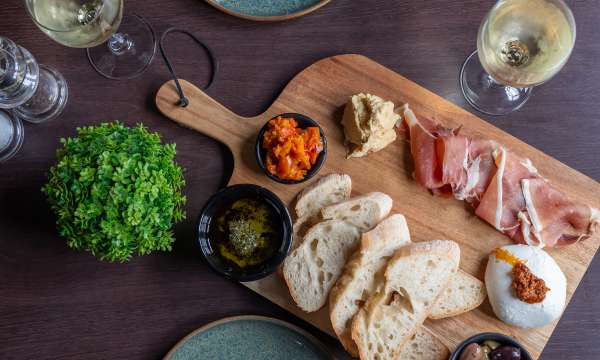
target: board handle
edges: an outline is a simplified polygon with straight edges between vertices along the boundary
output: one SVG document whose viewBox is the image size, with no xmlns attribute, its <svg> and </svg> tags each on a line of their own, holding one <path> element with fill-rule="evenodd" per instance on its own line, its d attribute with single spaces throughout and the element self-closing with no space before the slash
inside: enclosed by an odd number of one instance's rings
<svg viewBox="0 0 600 360">
<path fill-rule="evenodd" d="M 248 131 L 250 126 L 255 132 L 259 128 L 260 124 L 257 118 L 244 118 L 232 112 L 188 81 L 178 79 L 189 103 L 186 107 L 179 106 L 179 95 L 173 80 L 167 82 L 161 86 L 156 95 L 156 105 L 160 112 L 168 118 L 183 126 L 196 130 L 228 146 L 235 156 L 235 150 L 241 148 L 245 136 L 253 131 Z"/>
</svg>

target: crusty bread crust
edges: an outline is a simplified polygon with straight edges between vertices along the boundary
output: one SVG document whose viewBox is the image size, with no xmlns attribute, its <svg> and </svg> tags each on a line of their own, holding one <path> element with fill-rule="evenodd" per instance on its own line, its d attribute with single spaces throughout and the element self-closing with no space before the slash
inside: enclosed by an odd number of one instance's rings
<svg viewBox="0 0 600 360">
<path fill-rule="evenodd" d="M 343 346 L 349 354 L 355 357 L 359 355 L 357 347 L 351 336 L 351 319 L 346 318 L 349 316 L 353 317 L 360 308 L 351 303 L 366 300 L 357 297 L 357 292 L 362 294 L 358 297 L 367 296 L 373 291 L 375 276 L 382 278 L 381 269 L 372 269 L 373 263 L 385 261 L 383 258 L 391 255 L 399 248 L 410 242 L 410 236 L 404 218 L 399 214 L 395 214 L 384 220 L 372 230 L 362 235 L 360 245 L 346 265 L 342 274 L 330 292 L 329 301 L 329 314 L 333 329 Z M 481 305 L 485 298 L 485 286 L 481 281 L 471 275 L 459 270 L 452 278 L 451 284 L 458 282 L 456 286 L 463 285 L 467 288 L 473 286 L 476 290 L 460 290 L 455 288 L 453 294 L 441 293 L 428 318 L 439 319 L 454 316 L 467 312 Z M 406 231 L 406 242 L 395 239 L 393 234 Z M 393 217 L 401 217 L 405 225 L 394 224 Z M 365 271 L 373 272 L 371 280 L 365 280 Z M 435 342 L 431 340 L 429 345 L 434 346 Z M 461 301 L 451 298 L 459 296 Z M 385 247 L 389 248 L 387 253 L 383 251 Z M 378 266 L 385 268 L 384 264 Z M 350 314 L 354 310 L 354 314 Z"/>
<path fill-rule="evenodd" d="M 360 335 L 360 316 L 364 321 L 380 302 L 376 298 L 384 287 L 387 264 L 381 266 L 369 264 L 376 261 L 384 262 L 393 254 L 389 264 L 414 255 L 433 252 L 447 257 L 458 263 L 460 256 L 460 249 L 454 242 L 439 240 L 413 244 L 408 246 L 404 243 L 394 246 L 389 239 L 389 228 L 381 227 L 379 222 L 391 211 L 391 198 L 383 193 L 369 193 L 357 198 L 370 197 L 371 203 L 377 203 L 368 214 L 380 213 L 380 219 L 371 220 L 371 225 L 365 226 L 362 219 L 373 219 L 377 216 L 360 216 L 361 220 L 355 224 L 364 231 L 371 230 L 361 236 L 358 248 L 348 259 L 339 278 L 328 293 L 321 291 L 329 301 L 329 314 L 333 328 L 345 349 L 353 356 L 359 356 L 366 359 L 368 355 L 355 341 L 356 334 Z M 344 174 L 328 174 L 301 191 L 296 198 L 295 208 L 297 217 L 294 226 L 294 249 L 304 243 L 313 227 L 332 218 L 341 222 L 353 205 L 348 206 L 355 198 L 350 199 L 351 187 L 351 178 Z M 427 318 L 438 319 L 458 315 L 478 307 L 485 299 L 485 286 L 478 279 L 464 272 L 455 270 L 451 277 L 468 285 L 474 285 L 476 290 L 467 291 L 458 295 L 453 291 L 453 298 L 444 302 L 449 295 L 441 291 L 423 314 L 419 314 L 420 324 Z M 423 327 L 417 324 L 408 333 L 404 332 L 402 345 L 394 349 L 393 360 L 408 360 L 422 355 L 425 348 L 429 360 L 445 360 L 450 352 L 443 343 Z M 292 285 L 298 274 L 291 269 L 285 270 L 287 260 L 281 267 L 280 274 L 289 288 L 292 299 L 305 311 L 315 311 L 318 304 L 311 300 L 309 309 L 302 305 L 309 293 L 303 293 L 301 286 L 297 292 Z M 353 300 L 357 297 L 356 290 L 361 292 L 359 303 L 369 297 L 367 302 L 360 306 L 352 318 L 346 319 L 354 310 L 355 306 L 348 307 L 348 299 Z M 374 276 L 375 283 L 365 283 L 364 279 L 354 280 L 359 277 Z M 365 271 L 375 271 L 374 275 L 366 275 Z M 310 261 L 308 253 L 303 255 Z M 390 254 L 380 255 L 388 250 Z M 336 307 L 344 301 L 338 310 Z M 346 220 L 352 223 L 352 218 Z M 477 290 L 483 289 L 483 294 Z M 437 305 L 443 303 L 443 308 Z"/>
<path fill-rule="evenodd" d="M 321 218 L 326 219 L 341 219 L 353 224 L 363 231 L 369 231 L 384 219 L 390 212 L 392 208 L 393 200 L 386 194 L 379 192 L 371 192 L 366 194 L 348 199 L 322 208 L 321 211 Z"/>
<path fill-rule="evenodd" d="M 364 284 L 363 272 L 372 269 L 368 267 L 379 267 L 371 270 L 378 273 L 382 278 L 386 263 L 385 258 L 391 256 L 399 247 L 410 243 L 410 235 L 404 216 L 395 213 L 381 222 L 372 230 L 362 235 L 360 245 L 346 265 L 342 274 L 330 292 L 329 301 L 329 314 L 333 329 L 342 344 L 349 354 L 355 357 L 359 354 L 355 343 L 351 337 L 350 331 L 351 317 L 346 319 L 342 312 L 346 313 L 350 310 L 343 308 L 348 302 L 354 305 L 354 301 L 360 301 L 352 293 L 358 291 L 362 295 L 369 295 L 366 291 L 374 291 L 366 287 L 372 287 L 376 279 L 366 280 L 371 284 Z M 358 285 L 361 289 L 355 289 Z M 382 264 L 372 264 L 378 262 Z M 356 307 L 356 312 L 360 309 Z"/>
<path fill-rule="evenodd" d="M 330 289 L 338 278 L 349 256 L 359 243 L 360 233 L 356 227 L 341 220 L 328 220 L 316 224 L 308 230 L 300 246 L 290 253 L 283 263 L 283 276 L 293 300 L 303 310 L 307 312 L 316 311 L 326 303 Z M 323 256 L 320 250 L 330 251 L 335 248 L 334 256 Z M 303 271 L 307 276 L 303 278 L 299 271 Z M 321 248 L 322 243 L 330 244 Z"/>
<path fill-rule="evenodd" d="M 435 270 L 443 277 L 438 280 L 448 283 L 453 275 L 457 271 L 460 259 L 460 248 L 454 241 L 435 240 L 429 242 L 410 244 L 399 249 L 390 260 L 385 272 L 385 282 L 379 286 L 379 290 L 373 294 L 353 319 L 351 330 L 351 335 L 358 348 L 361 359 L 369 359 L 371 353 L 376 350 L 371 348 L 367 345 L 371 336 L 376 337 L 380 334 L 373 334 L 370 322 L 378 315 L 378 311 L 383 311 L 382 306 L 387 306 L 388 297 L 392 296 L 391 286 L 395 275 L 396 265 L 404 265 L 403 261 L 410 261 L 412 257 L 422 254 L 429 254 L 448 259 L 451 271 L 447 273 L 439 273 L 440 270 Z M 418 328 L 428 316 L 433 305 L 444 291 L 442 286 L 437 293 L 432 294 L 433 300 L 422 304 L 411 313 L 408 323 L 413 324 L 403 328 L 399 338 L 395 338 L 387 351 L 391 356 L 390 360 L 395 359 L 399 356 L 404 346 L 415 334 Z M 395 325 L 402 326 L 399 320 L 392 319 Z M 408 299 L 410 304 L 405 306 L 413 307 L 412 300 Z M 381 357 L 382 360 L 387 360 L 387 357 Z"/>
<path fill-rule="evenodd" d="M 419 327 L 415 333 L 414 337 L 412 337 L 402 349 L 396 360 L 412 360 L 416 359 L 423 360 L 447 360 L 450 355 L 450 351 L 446 345 L 424 327 Z"/>
<path fill-rule="evenodd" d="M 319 208 L 314 214 L 311 210 L 310 204 L 317 196 L 320 192 L 329 193 L 339 191 L 338 201 L 349 198 L 351 193 L 352 185 L 351 179 L 349 175 L 332 173 L 321 177 L 316 181 L 299 192 L 296 198 L 295 209 L 296 216 L 299 218 L 306 217 L 312 217 L 318 215 Z"/>
<path fill-rule="evenodd" d="M 447 240 L 434 240 L 426 242 L 421 242 L 413 243 L 409 246 L 402 247 L 396 252 L 390 261 L 390 265 L 394 261 L 398 261 L 403 258 L 408 257 L 415 254 L 424 253 L 446 254 L 450 259 L 459 263 L 460 259 L 460 248 L 458 244 L 453 241 Z"/>
<path fill-rule="evenodd" d="M 480 306 L 485 300 L 487 296 L 485 285 L 483 282 L 472 275 L 461 270 L 459 270 L 448 287 L 451 288 L 454 284 L 463 286 L 464 290 L 456 289 L 450 294 L 446 291 L 441 295 L 439 301 L 437 301 L 431 311 L 429 318 L 435 320 L 457 316 L 470 311 Z M 459 306 L 452 307 L 452 297 L 460 296 L 461 300 Z"/>
</svg>

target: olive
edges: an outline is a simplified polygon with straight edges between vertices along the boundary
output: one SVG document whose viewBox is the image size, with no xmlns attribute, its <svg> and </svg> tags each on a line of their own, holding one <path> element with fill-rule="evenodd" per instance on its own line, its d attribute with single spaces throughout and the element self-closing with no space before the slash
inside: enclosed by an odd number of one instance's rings
<svg viewBox="0 0 600 360">
<path fill-rule="evenodd" d="M 475 343 L 472 343 L 465 347 L 460 356 L 459 360 L 486 360 L 485 354 L 483 352 L 479 344 Z"/>
<path fill-rule="evenodd" d="M 497 348 L 501 345 L 499 342 L 492 340 L 485 340 L 482 344 L 487 346 L 492 350 L 493 350 Z"/>
<path fill-rule="evenodd" d="M 510 346 L 504 346 L 494 349 L 490 354 L 490 360 L 521 360 L 521 350 L 518 348 Z"/>
<path fill-rule="evenodd" d="M 485 359 L 489 359 L 491 357 L 489 357 L 492 350 L 489 346 L 484 344 L 485 345 L 481 345 L 482 350 L 485 355 Z"/>
</svg>

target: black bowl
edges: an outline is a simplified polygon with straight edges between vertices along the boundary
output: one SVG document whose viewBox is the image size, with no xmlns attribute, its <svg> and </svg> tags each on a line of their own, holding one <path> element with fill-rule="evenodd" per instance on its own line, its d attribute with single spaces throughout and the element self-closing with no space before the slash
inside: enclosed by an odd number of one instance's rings
<svg viewBox="0 0 600 360">
<path fill-rule="evenodd" d="M 473 343 L 477 343 L 481 344 L 486 340 L 492 340 L 497 342 L 504 346 L 505 345 L 512 346 L 521 349 L 521 360 L 532 360 L 531 356 L 524 347 L 515 340 L 505 335 L 498 333 L 480 333 L 469 338 L 462 342 L 450 356 L 449 360 L 458 360 L 461 354 L 465 348 L 469 345 Z"/>
<path fill-rule="evenodd" d="M 282 117 L 293 118 L 297 121 L 299 128 L 318 127 L 319 129 L 323 145 L 323 149 L 317 158 L 316 162 L 301 180 L 294 180 L 282 179 L 277 176 L 270 173 L 267 169 L 265 164 L 267 151 L 262 146 L 262 141 L 264 134 L 268 129 L 268 122 L 263 126 L 258 135 L 255 144 L 255 154 L 259 166 L 269 178 L 279 183 L 286 184 L 298 184 L 308 180 L 316 175 L 326 160 L 327 154 L 327 140 L 323 130 L 317 122 L 306 116 L 298 113 L 286 113 L 273 117 L 271 120 L 280 116 Z"/>
<path fill-rule="evenodd" d="M 274 272 L 283 261 L 289 252 L 292 241 L 292 221 L 287 209 L 280 199 L 272 192 L 259 186 L 250 184 L 241 184 L 224 188 L 212 196 L 204 207 L 199 217 L 198 228 L 198 244 L 205 259 L 211 268 L 218 273 L 230 279 L 242 282 L 258 280 L 265 277 Z M 251 269 L 243 269 L 232 266 L 213 250 L 209 239 L 210 229 L 216 220 L 214 216 L 221 208 L 241 198 L 256 198 L 270 206 L 280 221 L 280 238 L 274 253 L 272 257 L 268 259 L 262 264 Z"/>
</svg>

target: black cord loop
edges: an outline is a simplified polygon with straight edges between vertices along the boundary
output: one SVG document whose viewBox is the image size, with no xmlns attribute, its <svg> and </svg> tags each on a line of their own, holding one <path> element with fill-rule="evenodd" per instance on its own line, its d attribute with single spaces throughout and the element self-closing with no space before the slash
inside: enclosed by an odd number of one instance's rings
<svg viewBox="0 0 600 360">
<path fill-rule="evenodd" d="M 202 89 L 207 90 L 211 87 L 215 80 L 218 69 L 218 62 L 209 46 L 204 43 L 188 30 L 172 27 L 162 33 L 159 43 L 159 48 L 162 56 L 167 66 L 169 71 L 175 82 L 179 97 L 178 105 L 182 107 L 189 105 L 189 100 L 186 98 L 178 78 L 172 65 L 168 58 L 163 46 L 164 40 L 169 33 L 176 32 L 186 34 L 205 50 L 209 57 L 212 71 L 208 84 Z"/>
</svg>

